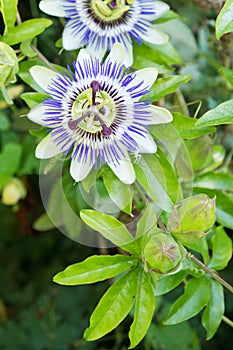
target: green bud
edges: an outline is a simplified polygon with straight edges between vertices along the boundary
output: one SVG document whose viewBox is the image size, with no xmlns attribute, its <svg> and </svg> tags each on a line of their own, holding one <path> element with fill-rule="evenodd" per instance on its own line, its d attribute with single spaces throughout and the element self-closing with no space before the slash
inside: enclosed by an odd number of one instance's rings
<svg viewBox="0 0 233 350">
<path fill-rule="evenodd" d="M 180 268 L 183 257 L 181 246 L 178 244 L 170 234 L 163 231 L 159 231 L 158 233 L 151 235 L 148 242 L 145 246 L 144 251 L 144 257 L 145 263 L 148 269 L 154 270 L 156 272 L 166 274 L 164 273 L 169 273 L 176 272 Z"/>
<path fill-rule="evenodd" d="M 174 207 L 170 217 L 167 224 L 168 229 L 172 234 L 175 237 L 183 243 L 190 243 L 195 241 L 202 237 L 211 229 L 215 222 L 215 198 L 211 199 L 205 194 L 199 194 L 194 196 L 186 198 Z"/>
<path fill-rule="evenodd" d="M 2 42 L 0 42 L 0 88 L 16 81 L 16 74 L 18 71 L 18 60 L 16 55 L 14 51 L 11 47 L 6 44 Z"/>
<path fill-rule="evenodd" d="M 5 205 L 14 205 L 18 203 L 20 199 L 21 199 L 25 198 L 27 193 L 26 190 L 25 186 L 22 181 L 17 178 L 11 178 L 8 183 L 4 186 L 2 193 L 2 203 Z"/>
</svg>

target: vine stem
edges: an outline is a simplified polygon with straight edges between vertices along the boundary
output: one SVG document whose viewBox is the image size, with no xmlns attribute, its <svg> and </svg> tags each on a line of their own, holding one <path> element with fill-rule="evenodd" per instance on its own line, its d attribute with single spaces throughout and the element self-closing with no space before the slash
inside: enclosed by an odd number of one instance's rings
<svg viewBox="0 0 233 350">
<path fill-rule="evenodd" d="M 223 315 L 222 318 L 223 322 L 224 322 L 228 325 L 233 328 L 233 321 L 230 320 L 230 319 Z"/>
<path fill-rule="evenodd" d="M 219 275 L 209 268 L 192 254 L 189 252 L 187 252 L 187 258 L 197 264 L 199 267 L 210 275 L 219 282 L 227 289 L 232 293 L 233 293 L 233 285 L 232 287 L 229 283 L 219 276 Z"/>
</svg>

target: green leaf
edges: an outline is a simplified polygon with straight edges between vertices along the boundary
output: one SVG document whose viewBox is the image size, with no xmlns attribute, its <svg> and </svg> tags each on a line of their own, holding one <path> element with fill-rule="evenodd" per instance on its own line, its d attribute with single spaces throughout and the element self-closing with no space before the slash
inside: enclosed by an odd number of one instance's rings
<svg viewBox="0 0 233 350">
<path fill-rule="evenodd" d="M 117 207 L 126 213 L 130 215 L 131 215 L 132 211 L 132 193 L 129 185 L 122 183 L 108 166 L 104 165 L 102 169 L 103 175 L 104 184 L 112 201 L 117 205 Z"/>
<path fill-rule="evenodd" d="M 206 329 L 207 333 L 207 338 L 205 339 L 209 340 L 213 337 L 217 330 L 222 320 L 222 316 L 224 315 L 224 291 L 222 286 L 220 283 L 213 279 L 211 279 L 211 295 L 210 300 L 206 307 L 202 316 L 202 324 L 205 329 Z"/>
<path fill-rule="evenodd" d="M 81 262 L 68 266 L 64 271 L 60 272 L 54 276 L 53 281 L 59 284 L 66 285 L 73 285 L 88 284 L 93 283 L 111 278 L 129 269 L 133 266 L 139 261 L 131 259 L 131 257 L 122 255 L 116 255 L 112 256 L 108 255 L 103 255 L 101 256 L 92 256 Z"/>
<path fill-rule="evenodd" d="M 210 151 L 206 162 L 202 171 L 202 173 L 207 173 L 214 170 L 220 166 L 223 162 L 226 154 L 226 149 L 221 145 L 214 145 Z"/>
<path fill-rule="evenodd" d="M 103 296 L 92 314 L 90 320 L 90 326 L 86 330 L 84 334 L 84 338 L 88 341 L 92 341 L 100 338 L 111 331 L 118 326 L 121 321 L 125 318 L 130 311 L 134 303 L 136 293 L 138 273 L 138 269 L 133 269 L 135 270 L 129 272 L 115 282 L 107 291 Z"/>
<path fill-rule="evenodd" d="M 19 64 L 19 70 L 18 74 L 21 79 L 27 84 L 35 90 L 39 92 L 44 94 L 44 90 L 35 82 L 31 75 L 29 71 L 31 67 L 32 67 L 35 65 L 42 65 L 41 61 L 37 59 L 33 59 L 33 60 L 24 61 Z"/>
<path fill-rule="evenodd" d="M 218 191 L 214 191 L 217 197 L 216 202 L 216 213 L 217 221 L 222 225 L 228 228 L 233 229 L 233 214 L 232 210 L 233 204 L 233 199 L 226 193 L 222 193 Z"/>
<path fill-rule="evenodd" d="M 216 20 L 216 38 L 219 40 L 223 35 L 232 31 L 233 31 L 233 0 L 227 0 L 225 3 Z"/>
<path fill-rule="evenodd" d="M 37 56 L 37 53 L 33 50 L 31 46 L 32 42 L 33 39 L 28 39 L 30 40 L 22 41 L 20 45 L 20 50 L 22 51 L 23 55 L 24 55 L 31 58 Z"/>
<path fill-rule="evenodd" d="M 45 100 L 49 98 L 50 96 L 46 94 L 39 93 L 33 92 L 29 92 L 31 93 L 23 93 L 21 96 L 22 99 L 26 102 L 30 109 L 34 107 L 40 103 L 41 103 Z"/>
<path fill-rule="evenodd" d="M 182 270 L 172 275 L 164 275 L 158 280 L 155 292 L 155 295 L 158 296 L 163 295 L 169 292 L 181 284 L 181 283 L 185 278 L 187 276 L 188 272 L 187 270 Z"/>
<path fill-rule="evenodd" d="M 138 277 L 136 299 L 135 304 L 134 317 L 132 325 L 131 325 L 129 333 L 130 345 L 129 349 L 134 349 L 146 334 L 151 323 L 153 317 L 155 306 L 155 301 L 154 290 L 153 286 L 151 282 L 149 273 L 145 273 L 142 268 Z"/>
<path fill-rule="evenodd" d="M 207 112 L 199 119 L 197 121 L 196 125 L 199 126 L 209 126 L 225 124 L 232 124 L 233 122 L 233 100 L 229 100 L 220 104 L 216 107 L 212 109 Z"/>
<path fill-rule="evenodd" d="M 216 232 L 212 238 L 211 239 L 211 240 L 213 247 L 212 257 L 208 267 L 215 270 L 221 270 L 225 268 L 230 260 L 232 256 L 232 242 L 230 238 L 227 235 L 223 227 L 220 226 L 216 228 Z"/>
<path fill-rule="evenodd" d="M 171 308 L 168 316 L 162 324 L 169 325 L 180 323 L 189 319 L 198 314 L 209 301 L 210 297 L 210 281 L 204 277 L 197 279 L 191 278 L 187 283 L 185 287 L 185 291 L 183 295 L 177 299 Z"/>
<path fill-rule="evenodd" d="M 168 64 L 169 65 L 181 65 L 183 64 L 182 60 L 180 56 L 170 41 L 169 41 L 162 45 L 158 45 L 150 44 L 147 46 L 152 47 L 158 52 L 164 63 Z"/>
<path fill-rule="evenodd" d="M 205 135 L 215 132 L 217 128 L 213 127 L 197 126 L 196 123 L 197 120 L 193 118 L 185 116 L 179 113 L 173 113 L 173 119 L 172 123 L 168 124 L 164 124 L 154 125 L 150 126 L 150 131 L 155 138 L 159 140 L 176 140 L 179 136 L 184 139 L 194 139 L 199 137 Z"/>
<path fill-rule="evenodd" d="M 188 248 L 200 253 L 202 256 L 204 260 L 204 263 L 207 264 L 209 263 L 210 259 L 209 253 L 209 249 L 207 241 L 205 236 L 201 238 L 194 242 L 188 242 L 186 241 L 184 245 Z"/>
<path fill-rule="evenodd" d="M 5 26 L 5 32 L 3 33 L 6 33 L 13 28 L 14 28 L 16 20 L 18 0 L 1 0 L 0 3 L 0 10 L 1 10 Z"/>
<path fill-rule="evenodd" d="M 114 244 L 126 250 L 131 253 L 135 251 L 133 247 L 134 243 L 133 244 L 134 238 L 123 224 L 115 218 L 109 215 L 99 212 L 92 210 L 81 210 L 80 215 L 81 219 L 89 226 L 93 229 L 100 232 L 105 238 L 109 240 Z"/>
<path fill-rule="evenodd" d="M 153 85 L 151 88 L 149 93 L 143 97 L 144 99 L 153 101 L 157 101 L 159 100 L 166 95 L 175 92 L 179 85 L 183 84 L 187 82 L 191 79 L 191 75 L 174 75 L 167 77 L 158 79 Z"/>
<path fill-rule="evenodd" d="M 48 19 L 43 18 L 39 18 L 37 19 L 31 19 L 24 22 L 20 24 L 5 35 L 2 37 L 0 37 L 0 40 L 8 44 L 9 45 L 14 45 L 19 43 L 25 41 L 35 38 L 36 36 L 40 34 L 48 27 L 52 24 L 52 21 Z"/>
<path fill-rule="evenodd" d="M 203 188 L 229 191 L 233 191 L 233 176 L 229 175 L 230 174 L 218 173 L 211 172 L 206 174 L 196 177 L 192 184 L 194 188 L 195 187 Z"/>
<path fill-rule="evenodd" d="M 84 191 L 88 193 L 90 192 L 90 188 L 95 185 L 96 181 L 97 175 L 98 170 L 94 167 L 93 166 L 91 170 L 85 179 L 83 181 L 82 179 L 82 183 L 83 189 L 86 190 Z"/>
<path fill-rule="evenodd" d="M 166 180 L 166 175 L 162 167 L 159 162 L 158 158 L 154 155 L 149 154 L 147 155 L 143 155 L 140 160 L 141 161 L 135 164 L 135 169 L 136 177 L 141 186 L 143 187 L 149 196 L 159 207 L 168 212 L 171 212 L 173 206 L 173 202 L 168 191 L 168 186 Z"/>
<path fill-rule="evenodd" d="M 148 66 L 157 68 L 160 74 L 165 74 L 163 73 L 171 72 L 173 69 L 167 64 L 165 62 L 163 58 L 163 54 L 162 56 L 157 49 L 153 47 L 150 47 L 144 44 L 140 45 L 134 45 L 134 59 L 133 68 L 138 69 L 147 68 Z"/>
<path fill-rule="evenodd" d="M 154 203 L 148 203 L 145 210 L 137 223 L 136 239 L 137 238 L 139 238 L 144 235 L 149 233 L 154 228 L 156 228 L 157 218 L 155 207 Z"/>
</svg>

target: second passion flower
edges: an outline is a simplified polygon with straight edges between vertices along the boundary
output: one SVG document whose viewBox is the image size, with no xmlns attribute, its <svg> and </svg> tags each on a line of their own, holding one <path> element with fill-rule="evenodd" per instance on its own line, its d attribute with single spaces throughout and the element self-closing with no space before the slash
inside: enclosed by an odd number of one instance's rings
<svg viewBox="0 0 233 350">
<path fill-rule="evenodd" d="M 50 97 L 29 112 L 28 118 L 32 121 L 46 127 L 50 132 L 38 145 L 36 151 L 37 158 L 46 159 L 62 153 L 67 154 L 72 152 L 70 171 L 72 177 L 77 182 L 83 180 L 88 174 L 93 166 L 97 166 L 107 163 L 119 179 L 128 185 L 135 181 L 135 174 L 130 155 L 137 155 L 141 153 L 156 153 L 156 144 L 147 129 L 150 124 L 168 123 L 172 121 L 172 115 L 167 109 L 153 105 L 140 99 L 147 93 L 157 77 L 157 68 L 147 68 L 128 74 L 123 64 L 125 52 L 121 44 L 115 44 L 106 60 L 102 62 L 90 54 L 87 49 L 80 50 L 77 61 L 73 63 L 73 70 L 69 69 L 63 73 L 57 72 L 41 66 L 33 66 L 30 71 L 34 79 Z"/>
<path fill-rule="evenodd" d="M 156 28 L 153 21 L 159 18 L 169 10 L 169 5 L 161 1 L 153 0 L 87 0 L 83 1 L 79 0 L 42 0 L 39 5 L 41 10 L 46 13 L 55 16 L 64 17 L 68 19 L 62 37 L 63 45 L 66 50 L 72 50 L 84 47 L 88 48 L 94 55 L 101 59 L 104 55 L 106 51 L 110 51 L 114 43 L 118 42 L 122 44 L 128 54 L 124 57 L 126 66 L 132 65 L 133 58 L 132 49 L 132 39 L 140 44 L 144 41 L 154 44 L 164 44 L 168 39 L 167 35 Z"/>
</svg>

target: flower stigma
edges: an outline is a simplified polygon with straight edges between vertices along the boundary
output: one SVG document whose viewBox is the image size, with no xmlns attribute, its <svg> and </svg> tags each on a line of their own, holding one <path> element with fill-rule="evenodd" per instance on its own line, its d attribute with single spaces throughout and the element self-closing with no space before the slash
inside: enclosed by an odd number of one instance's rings
<svg viewBox="0 0 233 350">
<path fill-rule="evenodd" d="M 130 0 L 126 1 L 122 0 L 92 0 L 91 5 L 94 12 L 98 18 L 106 22 L 114 21 L 119 19 L 123 17 L 126 12 L 130 10 L 130 5 L 132 5 L 134 1 L 135 0 Z"/>
<path fill-rule="evenodd" d="M 90 83 L 91 88 L 88 89 L 79 94 L 73 104 L 71 112 L 71 119 L 68 123 L 68 125 L 71 130 L 76 130 L 77 126 L 78 127 L 88 132 L 93 133 L 101 132 L 103 136 L 108 136 L 112 133 L 111 126 L 115 116 L 115 103 L 108 93 L 104 91 L 102 91 L 99 82 L 94 80 Z"/>
</svg>

